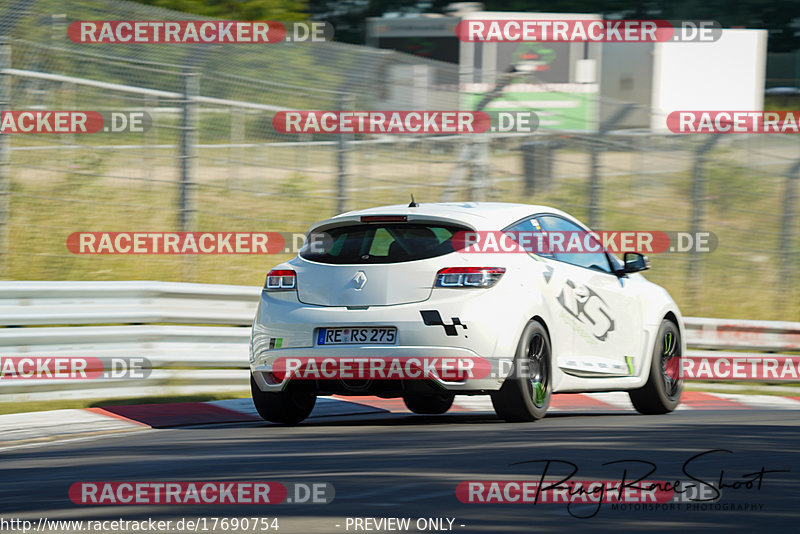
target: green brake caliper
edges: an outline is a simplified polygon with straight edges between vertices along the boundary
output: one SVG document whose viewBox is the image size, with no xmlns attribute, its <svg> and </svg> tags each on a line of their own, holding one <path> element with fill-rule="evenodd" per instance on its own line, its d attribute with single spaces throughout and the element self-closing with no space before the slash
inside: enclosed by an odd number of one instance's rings
<svg viewBox="0 0 800 534">
<path fill-rule="evenodd" d="M 668 332 L 665 336 L 664 343 L 664 355 L 666 355 L 670 353 L 673 347 L 674 339 L 672 332 Z"/>
<path fill-rule="evenodd" d="M 664 350 L 663 355 L 666 356 L 670 354 L 674 346 L 674 336 L 672 332 L 668 332 L 664 338 Z M 677 378 L 675 378 L 670 376 L 667 366 L 667 361 L 662 364 L 664 367 L 664 373 L 667 387 L 673 387 L 669 385 Z"/>
<path fill-rule="evenodd" d="M 537 406 L 541 406 L 543 404 L 545 396 L 545 388 L 541 382 L 533 382 L 534 394 L 534 401 Z"/>
</svg>

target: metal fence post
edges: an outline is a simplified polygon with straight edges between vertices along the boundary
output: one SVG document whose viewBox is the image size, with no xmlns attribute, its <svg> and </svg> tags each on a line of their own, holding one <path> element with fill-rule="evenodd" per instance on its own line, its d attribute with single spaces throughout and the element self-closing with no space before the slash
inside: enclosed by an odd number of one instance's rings
<svg viewBox="0 0 800 534">
<path fill-rule="evenodd" d="M 180 230 L 184 232 L 190 231 L 194 228 L 195 198 L 194 168 L 196 155 L 195 155 L 197 140 L 196 107 L 195 99 L 199 93 L 199 76 L 193 69 L 186 69 L 183 73 L 183 89 L 181 135 L 179 159 L 180 173 L 179 218 Z"/>
<path fill-rule="evenodd" d="M 601 208 L 602 186 L 599 175 L 600 162 L 599 164 L 600 142 L 601 134 L 590 136 L 590 165 L 589 188 L 589 214 L 588 212 L 589 226 L 592 229 L 597 230 L 602 228 L 602 212 Z"/>
<path fill-rule="evenodd" d="M 190 68 L 186 68 L 182 74 L 183 86 L 179 155 L 178 155 L 180 171 L 179 210 L 179 219 L 180 231 L 189 232 L 195 229 L 196 198 L 195 167 L 196 162 L 197 124 L 196 98 L 199 94 L 199 74 Z M 182 280 L 189 281 L 193 278 L 194 256 L 187 255 L 182 258 Z"/>
<path fill-rule="evenodd" d="M 7 279 L 9 272 L 9 246 L 8 239 L 9 233 L 8 226 L 10 222 L 10 183 L 11 179 L 10 150 L 10 134 L 0 134 L 0 259 L 0 278 Z M 4 71 L 11 68 L 11 46 L 6 38 L 0 35 L 0 113 L 9 110 L 11 106 L 10 75 Z"/>
<path fill-rule="evenodd" d="M 226 178 L 226 187 L 239 186 L 240 171 L 244 158 L 242 144 L 243 146 L 245 135 L 245 112 L 241 108 L 229 107 L 230 129 L 230 144 L 233 146 L 228 148 L 228 172 Z"/>
<path fill-rule="evenodd" d="M 792 301 L 792 297 L 795 286 L 795 275 L 794 270 L 797 257 L 794 240 L 795 226 L 795 205 L 797 194 L 798 175 L 800 171 L 800 160 L 797 160 L 789 169 L 786 174 L 782 213 L 780 244 L 778 252 L 780 259 L 780 279 L 776 285 L 782 298 L 782 304 L 784 308 Z"/>
<path fill-rule="evenodd" d="M 349 134 L 341 133 L 337 135 L 337 147 L 336 151 L 337 169 L 337 199 L 336 214 L 347 212 L 348 201 L 349 173 L 348 157 L 349 145 Z M 352 103 L 352 97 L 349 95 L 341 95 L 339 98 L 339 110 L 349 110 Z"/>
<path fill-rule="evenodd" d="M 706 156 L 720 138 L 718 134 L 706 138 L 696 152 L 692 180 L 692 194 L 691 201 L 692 205 L 691 226 L 691 233 L 693 238 L 701 232 L 705 219 L 705 206 L 707 194 L 707 183 L 705 173 Z M 689 255 L 687 270 L 688 300 L 692 305 L 696 305 L 703 271 L 699 253 L 697 247 L 693 247 Z"/>
<path fill-rule="evenodd" d="M 469 201 L 486 201 L 486 191 L 491 189 L 489 169 L 490 155 L 490 147 L 488 134 L 484 133 L 475 134 L 473 141 L 473 147 L 471 171 L 470 175 L 469 196 Z"/>
<path fill-rule="evenodd" d="M 148 179 L 154 178 L 156 174 L 156 167 L 158 164 L 158 159 L 156 156 L 156 150 L 155 146 L 158 138 L 157 127 L 158 120 L 155 112 L 159 106 L 157 97 L 149 95 L 144 96 L 144 106 L 145 110 L 150 116 L 152 121 L 149 129 L 142 134 L 144 144 L 147 146 L 145 158 L 146 162 L 144 171 L 144 176 Z M 152 182 L 147 183 L 152 185 Z"/>
<path fill-rule="evenodd" d="M 599 173 L 600 167 L 600 153 L 603 148 L 601 145 L 603 138 L 633 110 L 635 106 L 633 103 L 623 104 L 606 120 L 598 124 L 598 129 L 596 133 L 589 135 L 590 149 L 590 171 L 588 188 L 589 192 L 589 227 L 596 230 L 603 228 L 601 203 L 602 199 L 603 188 Z"/>
</svg>

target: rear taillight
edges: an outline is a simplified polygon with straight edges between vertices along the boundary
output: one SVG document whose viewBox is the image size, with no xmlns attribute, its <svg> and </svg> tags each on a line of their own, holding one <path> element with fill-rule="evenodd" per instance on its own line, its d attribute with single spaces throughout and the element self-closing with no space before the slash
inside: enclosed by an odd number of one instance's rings
<svg viewBox="0 0 800 534">
<path fill-rule="evenodd" d="M 297 286 L 296 276 L 296 272 L 292 270 L 271 270 L 267 275 L 264 288 L 267 291 L 285 291 L 296 290 Z"/>
<path fill-rule="evenodd" d="M 506 268 L 496 267 L 450 267 L 439 270 L 436 277 L 435 287 L 449 288 L 478 287 L 482 288 L 491 287 L 496 284 L 505 272 Z"/>
</svg>

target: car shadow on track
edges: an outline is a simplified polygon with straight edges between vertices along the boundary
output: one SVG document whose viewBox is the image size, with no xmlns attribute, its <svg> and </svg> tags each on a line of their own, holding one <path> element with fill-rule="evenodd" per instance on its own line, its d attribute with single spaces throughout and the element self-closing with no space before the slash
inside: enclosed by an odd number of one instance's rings
<svg viewBox="0 0 800 534">
<path fill-rule="evenodd" d="M 460 413 L 437 415 L 419 415 L 407 413 L 395 413 L 363 414 L 352 416 L 332 416 L 318 419 L 312 418 L 295 425 L 289 425 L 273 423 L 267 421 L 241 422 L 195 425 L 188 425 L 172 428 L 201 428 L 206 427 L 221 428 L 251 428 L 255 427 L 276 428 L 349 427 L 388 426 L 413 426 L 428 425 L 445 426 L 449 425 L 478 424 L 488 425 L 501 424 L 510 424 L 490 412 L 483 413 Z M 548 414 L 543 420 L 527 423 L 514 423 L 521 425 L 546 424 L 550 420 L 586 417 L 642 417 L 638 414 L 633 412 L 606 412 L 602 413 L 586 411 Z"/>
</svg>

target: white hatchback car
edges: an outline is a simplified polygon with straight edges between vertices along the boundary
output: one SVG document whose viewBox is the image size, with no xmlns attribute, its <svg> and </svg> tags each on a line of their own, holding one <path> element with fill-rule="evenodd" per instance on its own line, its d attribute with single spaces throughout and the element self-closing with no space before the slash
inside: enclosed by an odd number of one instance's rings
<svg viewBox="0 0 800 534">
<path fill-rule="evenodd" d="M 264 419 L 293 425 L 310 415 L 318 395 L 367 395 L 402 398 L 414 413 L 439 414 L 448 411 L 455 395 L 490 395 L 497 415 L 508 421 L 530 421 L 544 417 L 553 393 L 628 391 L 635 409 L 644 414 L 670 413 L 679 403 L 683 385 L 674 369 L 685 349 L 681 314 L 667 291 L 637 273 L 650 267 L 645 255 L 625 252 L 624 261 L 605 251 L 571 253 L 524 249 L 522 253 L 469 252 L 453 243 L 463 232 L 583 232 L 589 230 L 572 216 L 551 207 L 500 203 L 417 203 L 349 212 L 313 225 L 308 236 L 325 235 L 320 242 L 310 238 L 296 258 L 273 268 L 267 276 L 253 325 L 250 349 L 251 386 L 254 404 Z M 424 373 L 381 374 L 374 360 L 416 361 Z M 421 362 L 425 358 L 472 362 L 457 373 Z M 366 361 L 366 371 L 345 374 L 346 365 Z M 486 370 L 472 373 L 473 362 L 485 362 Z"/>
</svg>

